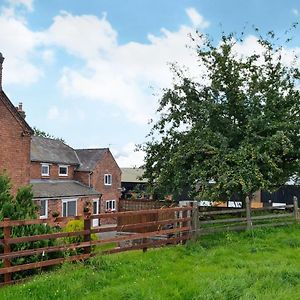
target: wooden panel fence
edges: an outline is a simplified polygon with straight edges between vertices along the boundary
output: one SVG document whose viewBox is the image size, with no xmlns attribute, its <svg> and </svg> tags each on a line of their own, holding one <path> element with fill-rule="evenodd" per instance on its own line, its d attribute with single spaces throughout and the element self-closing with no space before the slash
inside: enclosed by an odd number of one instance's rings
<svg viewBox="0 0 300 300">
<path fill-rule="evenodd" d="M 45 219 L 33 220 L 13 220 L 5 219 L 0 223 L 0 227 L 3 231 L 3 237 L 0 241 L 3 251 L 0 255 L 0 261 L 2 261 L 2 267 L 0 267 L 0 277 L 3 276 L 1 285 L 13 283 L 15 282 L 13 275 L 17 272 L 46 267 L 72 261 L 84 260 L 100 253 L 113 253 L 137 249 L 147 250 L 147 248 L 156 247 L 169 244 L 184 243 L 191 235 L 192 207 L 173 207 L 175 208 L 154 209 L 138 211 L 119 212 L 94 215 L 84 214 L 84 226 L 83 230 L 71 232 L 58 232 L 26 236 L 12 236 L 12 231 L 13 227 L 24 226 L 38 224 L 50 224 L 50 220 Z M 43 247 L 32 247 L 31 249 L 12 251 L 10 246 L 20 243 L 25 243 L 41 241 L 44 240 L 52 240 L 56 241 L 53 246 Z M 95 228 L 91 226 L 93 219 L 102 219 L 113 217 L 123 221 L 117 224 L 106 227 L 99 227 Z M 14 258 L 39 255 L 40 261 L 21 264 L 15 264 Z M 109 238 L 92 239 L 92 235 L 113 232 L 114 234 Z M 99 252 L 96 247 L 107 244 L 114 244 L 112 249 Z M 58 226 L 66 223 L 66 218 L 57 218 L 52 225 Z M 66 242 L 66 239 L 72 237 L 83 237 L 82 242 Z M 60 253 L 61 257 L 49 259 L 44 256 L 50 253 Z M 74 217 L 67 220 L 78 219 L 81 217 Z M 124 220 L 132 220 L 125 224 Z M 67 250 L 68 256 L 63 255 Z M 75 250 L 82 250 L 80 254 Z"/>
<path fill-rule="evenodd" d="M 157 201 L 142 199 L 136 199 L 132 200 L 126 199 L 120 199 L 119 202 L 119 208 L 118 206 L 119 211 L 135 211 L 139 210 L 156 209 L 167 207 L 171 207 L 175 205 L 174 202 L 166 201 Z"/>
</svg>

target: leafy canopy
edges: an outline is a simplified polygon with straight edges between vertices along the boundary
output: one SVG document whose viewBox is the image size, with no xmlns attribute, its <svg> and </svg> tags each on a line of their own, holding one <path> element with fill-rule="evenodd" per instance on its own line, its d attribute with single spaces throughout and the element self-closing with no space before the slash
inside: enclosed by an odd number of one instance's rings
<svg viewBox="0 0 300 300">
<path fill-rule="evenodd" d="M 299 170 L 300 146 L 300 103 L 299 82 L 300 74 L 296 56 L 290 65 L 284 63 L 283 55 L 284 49 L 273 32 L 269 32 L 265 37 L 258 37 L 259 52 L 246 56 L 241 56 L 236 51 L 236 45 L 243 40 L 232 34 L 223 34 L 220 44 L 216 46 L 205 36 L 199 34 L 201 43 L 197 48 L 197 62 L 201 79 L 197 81 L 187 77 L 182 70 L 174 67 L 175 78 L 172 88 L 165 89 L 158 108 L 159 119 L 150 132 L 150 140 L 140 147 L 146 152 L 145 165 L 145 174 L 154 190 L 163 195 L 172 194 L 179 195 L 186 187 L 190 187 L 191 195 L 204 199 L 227 199 L 236 193 L 241 199 L 259 189 L 272 190 L 282 185 L 293 175 L 297 174 Z"/>
</svg>

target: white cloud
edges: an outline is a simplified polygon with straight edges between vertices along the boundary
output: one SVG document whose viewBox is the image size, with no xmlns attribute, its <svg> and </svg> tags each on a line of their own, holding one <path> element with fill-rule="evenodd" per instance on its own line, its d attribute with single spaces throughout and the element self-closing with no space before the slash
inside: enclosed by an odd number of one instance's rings
<svg viewBox="0 0 300 300">
<path fill-rule="evenodd" d="M 193 26 L 200 29 L 204 29 L 208 27 L 211 24 L 206 20 L 205 20 L 203 16 L 199 14 L 197 10 L 195 8 L 191 7 L 186 9 L 186 12 L 192 22 Z"/>
<path fill-rule="evenodd" d="M 49 120 L 55 120 L 59 118 L 60 117 L 60 113 L 58 108 L 56 106 L 52 106 L 48 111 L 48 112 L 47 116 Z"/>
<path fill-rule="evenodd" d="M 196 55 L 186 45 L 190 43 L 189 34 L 195 31 L 192 27 L 182 26 L 175 33 L 162 28 L 160 36 L 148 35 L 148 43 L 129 42 L 120 46 L 117 41 L 117 33 L 110 24 L 105 16 L 100 19 L 95 16 L 84 15 L 80 16 L 74 16 L 68 13 L 63 13 L 54 18 L 54 22 L 44 35 L 43 40 L 50 45 L 54 45 L 64 48 L 67 52 L 84 60 L 85 64 L 84 68 L 64 68 L 59 83 L 66 97 L 83 98 L 108 103 L 124 111 L 124 115 L 131 121 L 140 124 L 145 124 L 153 115 L 156 108 L 156 99 L 152 96 L 150 86 L 158 90 L 171 85 L 172 77 L 167 62 L 177 62 L 181 66 L 186 65 L 190 66 L 191 74 L 197 75 L 198 70 L 194 63 Z"/>
<path fill-rule="evenodd" d="M 42 59 L 43 59 L 45 63 L 49 64 L 53 63 L 55 55 L 53 50 L 48 50 L 50 49 L 43 51 L 42 54 Z"/>
<path fill-rule="evenodd" d="M 28 11 L 33 11 L 33 0 L 9 0 L 6 2 L 8 2 L 10 6 L 15 7 L 21 6 L 25 7 Z"/>
<path fill-rule="evenodd" d="M 295 16 L 299 16 L 299 11 L 298 10 L 294 8 L 293 10 L 292 8 L 292 12 Z"/>
<path fill-rule="evenodd" d="M 144 164 L 144 157 L 145 153 L 142 151 L 135 152 L 136 145 L 132 142 L 131 142 L 123 146 L 121 150 L 111 149 L 112 152 L 120 168 L 121 167 L 139 167 Z"/>
<path fill-rule="evenodd" d="M 36 52 L 36 48 L 40 43 L 39 34 L 29 30 L 24 19 L 18 17 L 13 9 L 7 8 L 2 9 L 0 15 L 0 44 L 1 48 L 0 50 L 5 58 L 3 76 L 3 84 L 9 84 L 13 83 L 22 84 L 29 84 L 35 82 L 43 75 L 43 71 L 32 62 Z"/>
<path fill-rule="evenodd" d="M 111 50 L 116 44 L 117 33 L 106 19 L 105 13 L 101 19 L 93 15 L 87 15 L 75 16 L 63 11 L 62 11 L 60 15 L 56 16 L 53 23 L 50 27 L 44 34 L 44 43 L 58 46 L 63 48 L 73 55 L 78 56 L 84 59 L 94 59 L 102 55 L 101 54 Z"/>
</svg>

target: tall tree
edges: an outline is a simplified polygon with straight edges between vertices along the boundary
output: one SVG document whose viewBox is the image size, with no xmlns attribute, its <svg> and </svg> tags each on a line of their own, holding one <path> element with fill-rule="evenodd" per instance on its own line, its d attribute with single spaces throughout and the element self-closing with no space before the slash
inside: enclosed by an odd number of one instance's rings
<svg viewBox="0 0 300 300">
<path fill-rule="evenodd" d="M 243 41 L 232 34 L 223 34 L 221 41 L 216 47 L 207 37 L 200 35 L 201 44 L 197 49 L 199 70 L 202 78 L 199 82 L 186 77 L 184 72 L 175 68 L 175 79 L 172 88 L 166 89 L 159 103 L 158 111 L 160 118 L 149 133 L 150 140 L 140 147 L 146 152 L 145 165 L 145 174 L 154 190 L 164 194 L 178 195 L 188 186 L 193 197 L 214 199 L 228 199 L 235 193 L 242 199 L 260 189 L 271 191 L 285 183 L 289 177 L 299 173 L 300 145 L 300 100 L 299 85 L 300 71 L 295 56 L 293 64 L 285 65 L 283 59 L 284 46 L 278 44 L 278 39 L 272 31 L 265 36 L 258 38 L 259 52 L 246 56 L 237 55 L 236 44 Z"/>
</svg>

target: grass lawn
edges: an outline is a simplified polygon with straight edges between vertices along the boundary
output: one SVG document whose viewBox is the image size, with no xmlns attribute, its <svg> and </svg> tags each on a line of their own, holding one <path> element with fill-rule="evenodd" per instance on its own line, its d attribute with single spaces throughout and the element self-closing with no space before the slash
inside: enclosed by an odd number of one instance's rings
<svg viewBox="0 0 300 300">
<path fill-rule="evenodd" d="M 300 226 L 295 225 L 283 228 L 256 230 L 252 232 L 216 234 L 202 238 L 197 242 L 190 242 L 184 246 L 176 246 L 150 250 L 146 253 L 139 251 L 96 257 L 83 264 L 68 264 L 61 266 L 57 271 L 37 276 L 27 283 L 3 288 L 0 289 L 0 299 L 114 299 L 135 299 L 139 300 L 148 299 L 158 300 L 163 299 L 210 299 L 214 300 L 223 299 L 273 299 L 300 299 Z"/>
</svg>

